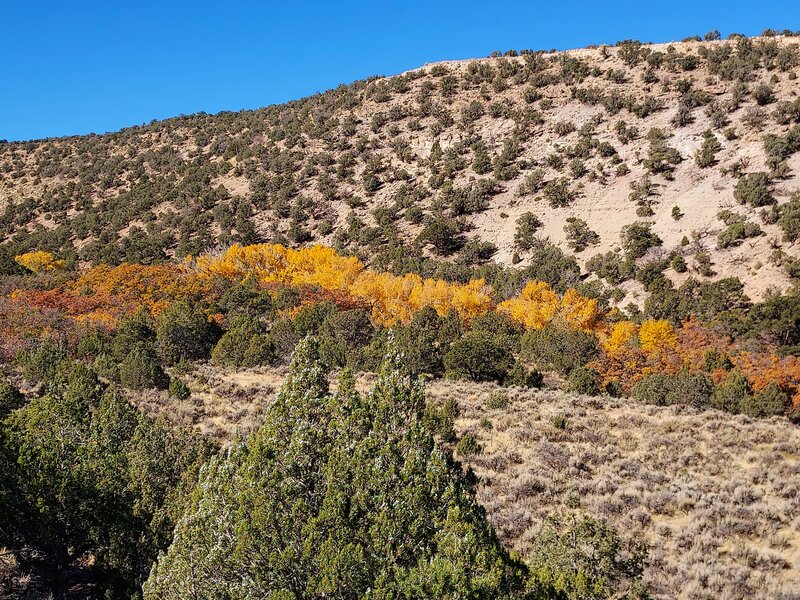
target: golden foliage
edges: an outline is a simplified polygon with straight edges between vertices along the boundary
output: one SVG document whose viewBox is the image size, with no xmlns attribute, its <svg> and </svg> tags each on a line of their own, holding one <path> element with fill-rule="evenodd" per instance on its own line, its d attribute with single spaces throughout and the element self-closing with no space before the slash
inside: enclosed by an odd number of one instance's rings
<svg viewBox="0 0 800 600">
<path fill-rule="evenodd" d="M 593 331 L 601 316 L 598 306 L 597 300 L 583 297 L 574 289 L 570 288 L 566 292 L 561 300 L 561 304 L 559 310 L 559 316 L 573 328 L 588 332 Z"/>
<path fill-rule="evenodd" d="M 635 323 L 628 321 L 620 321 L 615 324 L 606 338 L 603 345 L 605 351 L 610 354 L 616 354 L 620 352 L 625 348 L 630 346 L 638 337 L 638 327 Z"/>
<path fill-rule="evenodd" d="M 189 260 L 186 264 L 201 278 L 211 279 L 221 277 L 231 280 L 253 279 L 263 286 L 274 283 L 278 283 L 289 286 L 316 285 L 324 289 L 334 291 L 347 291 L 364 269 L 363 263 L 354 257 L 339 256 L 334 249 L 320 245 L 294 250 L 278 244 L 261 244 L 246 246 L 235 244 L 219 255 L 203 255 L 193 261 Z"/>
<path fill-rule="evenodd" d="M 32 272 L 37 273 L 43 271 L 48 271 L 61 270 L 66 266 L 64 260 L 56 260 L 52 253 L 44 251 L 32 251 L 14 257 L 15 262 Z"/>
<path fill-rule="evenodd" d="M 548 324 L 556 314 L 560 305 L 558 296 L 547 283 L 539 281 L 531 281 L 523 288 L 518 297 L 501 302 L 497 307 L 497 311 L 523 324 L 529 329 L 540 329 Z"/>
<path fill-rule="evenodd" d="M 413 315 L 414 309 L 411 303 L 411 296 L 422 284 L 421 278 L 414 274 L 408 274 L 400 277 L 387 273 L 376 273 L 369 271 L 364 271 L 352 287 L 350 293 L 356 298 L 366 303 L 370 308 L 373 321 L 389 327 L 401 323 L 407 323 Z"/>
<path fill-rule="evenodd" d="M 70 286 L 75 294 L 107 297 L 120 303 L 144 305 L 154 313 L 158 313 L 176 299 L 204 293 L 202 288 L 192 277 L 187 277 L 183 269 L 175 265 L 145 265 L 124 263 L 115 267 L 104 265 L 94 267 L 83 274 Z"/>
<path fill-rule="evenodd" d="M 639 331 L 639 340 L 642 350 L 647 353 L 653 353 L 673 349 L 677 346 L 677 337 L 671 324 L 665 320 L 657 320 L 651 319 L 643 322 Z"/>
<path fill-rule="evenodd" d="M 648 320 L 640 325 L 624 320 L 611 324 L 594 299 L 585 298 L 571 288 L 561 298 L 545 281 L 529 281 L 518 295 L 495 306 L 491 287 L 481 278 L 464 284 L 423 278 L 415 274 L 396 275 L 371 271 L 357 258 L 339 255 L 334 249 L 320 245 L 294 250 L 275 243 L 246 246 L 235 245 L 220 253 L 187 259 L 183 264 L 96 266 L 54 290 L 18 289 L 0 297 L 0 356 L 11 357 L 23 340 L 42 332 L 87 327 L 112 330 L 120 318 L 144 306 L 155 315 L 175 300 L 192 298 L 212 308 L 229 281 L 253 281 L 262 287 L 286 286 L 299 289 L 303 304 L 284 311 L 286 316 L 294 316 L 307 303 L 330 301 L 343 308 L 363 307 L 369 309 L 373 322 L 387 327 L 408 323 L 420 309 L 432 306 L 441 317 L 454 312 L 466 322 L 494 309 L 523 324 L 527 329 L 539 329 L 558 318 L 574 328 L 598 335 L 605 351 L 590 365 L 601 373 L 605 382 L 614 381 L 627 391 L 646 374 L 703 370 L 706 352 L 713 349 L 725 353 L 758 391 L 773 381 L 792 396 L 796 405 L 800 405 L 800 359 L 767 352 L 755 353 L 689 319 L 676 331 L 667 320 Z M 15 260 L 33 273 L 64 268 L 49 252 L 37 251 L 15 256 Z M 221 324 L 225 316 L 214 312 L 207 318 Z M 719 381 L 727 372 L 711 372 L 712 380 Z"/>
<path fill-rule="evenodd" d="M 568 289 L 562 298 L 545 282 L 539 281 L 531 281 L 523 289 L 518 296 L 500 303 L 496 310 L 523 324 L 529 329 L 539 329 L 547 325 L 557 316 L 572 327 L 585 331 L 594 331 L 602 316 L 596 300 L 583 297 L 575 289 Z"/>
<path fill-rule="evenodd" d="M 441 316 L 455 310 L 462 319 L 469 320 L 492 309 L 493 305 L 491 293 L 483 280 L 472 281 L 467 284 L 455 284 L 440 280 L 424 279 L 414 274 L 398 276 L 387 273 L 377 273 L 367 270 L 358 258 L 340 256 L 334 249 L 319 245 L 295 250 L 279 245 L 260 244 L 249 246 L 234 245 L 218 256 L 205 255 L 188 262 L 187 266 L 201 279 L 211 281 L 217 276 L 232 280 L 255 279 L 261 286 L 278 283 L 289 286 L 315 286 L 331 292 L 342 293 L 369 306 L 374 322 L 387 326 L 408 322 L 416 311 L 425 306 L 432 306 Z"/>
</svg>

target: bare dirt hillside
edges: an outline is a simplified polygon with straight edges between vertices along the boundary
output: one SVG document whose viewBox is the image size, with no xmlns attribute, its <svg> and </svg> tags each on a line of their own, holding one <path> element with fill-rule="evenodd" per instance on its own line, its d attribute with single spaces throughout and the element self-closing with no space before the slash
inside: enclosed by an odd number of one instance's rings
<svg viewBox="0 0 800 600">
<path fill-rule="evenodd" d="M 769 287 L 787 289 L 798 256 L 797 235 L 779 209 L 798 186 L 800 116 L 798 39 L 779 36 L 647 45 L 634 42 L 557 53 L 523 52 L 483 59 L 433 64 L 394 77 L 370 79 L 288 104 L 250 111 L 181 117 L 105 135 L 0 144 L 0 234 L 19 248 L 47 247 L 73 259 L 97 262 L 158 261 L 170 254 L 196 253 L 234 242 L 280 241 L 295 244 L 324 242 L 355 252 L 383 267 L 411 257 L 437 254 L 472 265 L 489 259 L 524 265 L 531 243 L 514 239 L 520 217 L 527 212 L 538 216 L 533 245 L 548 239 L 583 265 L 599 252 L 622 251 L 642 262 L 681 254 L 689 272 L 666 271 L 677 284 L 692 275 L 701 279 L 739 276 L 752 300 L 760 299 Z M 642 258 L 621 245 L 625 227 L 635 222 L 649 224 L 658 238 Z M 641 299 L 641 283 L 628 282 L 621 286 L 627 301 Z"/>
<path fill-rule="evenodd" d="M 654 599 L 796 599 L 800 576 L 800 430 L 783 417 L 755 420 L 739 415 L 681 407 L 656 407 L 607 398 L 590 398 L 553 391 L 535 391 L 437 379 L 426 386 L 429 399 L 438 405 L 455 398 L 461 413 L 455 423 L 458 436 L 473 433 L 481 447 L 480 454 L 461 460 L 478 475 L 478 498 L 504 543 L 525 555 L 545 518 L 577 511 L 607 520 L 629 539 L 644 539 L 650 548 L 650 561 L 645 576 Z M 283 370 L 267 369 L 226 372 L 202 364 L 190 378 L 191 398 L 180 402 L 159 391 L 134 395 L 134 402 L 149 412 L 162 415 L 224 441 L 256 427 L 285 375 Z M 360 375 L 357 387 L 367 390 L 374 375 Z"/>
</svg>

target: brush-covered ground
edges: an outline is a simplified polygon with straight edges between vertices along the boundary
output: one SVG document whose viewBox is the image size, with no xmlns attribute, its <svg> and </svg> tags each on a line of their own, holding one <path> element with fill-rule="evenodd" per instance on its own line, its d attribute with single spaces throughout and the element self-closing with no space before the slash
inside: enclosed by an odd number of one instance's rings
<svg viewBox="0 0 800 600">
<path fill-rule="evenodd" d="M 800 56 L 795 36 L 715 39 L 656 44 L 629 42 L 561 52 L 510 52 L 489 58 L 431 64 L 397 76 L 372 78 L 301 100 L 254 111 L 184 116 L 110 134 L 0 144 L 0 238 L 12 244 L 11 255 L 44 248 L 73 263 L 157 262 L 241 242 L 326 243 L 401 271 L 425 269 L 419 261 L 432 256 L 474 266 L 488 260 L 525 265 L 532 248 L 549 241 L 576 258 L 585 274 L 606 278 L 621 306 L 643 301 L 644 286 L 631 275 L 609 275 L 593 257 L 608 254 L 644 262 L 682 258 L 661 268 L 678 285 L 691 275 L 706 280 L 738 276 L 752 300 L 760 300 L 770 288 L 787 289 L 797 269 L 797 202 L 789 205 L 800 165 L 800 109 L 797 78 Z M 644 258 L 626 248 L 626 229 L 636 222 L 651 227 L 654 236 Z"/>
<path fill-rule="evenodd" d="M 719 599 L 773 598 L 796 599 L 800 588 L 800 430 L 783 417 L 760 419 L 681 406 L 657 407 L 604 397 L 587 397 L 550 390 L 530 390 L 437 379 L 426 384 L 429 401 L 441 405 L 453 398 L 460 409 L 454 425 L 459 439 L 474 435 L 480 449 L 475 455 L 454 441 L 457 456 L 478 475 L 477 495 L 504 544 L 526 555 L 546 517 L 584 513 L 607 520 L 628 540 L 644 539 L 650 549 L 650 561 L 644 577 L 654 598 Z M 203 364 L 187 378 L 193 395 L 182 402 L 157 391 L 134 394 L 133 399 L 140 408 L 224 441 L 255 429 L 286 373 L 280 369 L 225 371 Z M 361 374 L 359 388 L 366 389 L 375 375 Z"/>
</svg>

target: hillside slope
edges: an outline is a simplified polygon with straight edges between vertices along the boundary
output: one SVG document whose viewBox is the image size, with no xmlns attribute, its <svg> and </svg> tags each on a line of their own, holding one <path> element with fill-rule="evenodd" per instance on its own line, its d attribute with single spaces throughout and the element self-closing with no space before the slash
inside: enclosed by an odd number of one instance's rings
<svg viewBox="0 0 800 600">
<path fill-rule="evenodd" d="M 440 405 L 455 399 L 461 411 L 454 425 L 459 436 L 474 434 L 482 450 L 476 455 L 461 459 L 478 475 L 477 497 L 504 544 L 529 557 L 544 519 L 558 514 L 584 513 L 607 520 L 628 538 L 645 540 L 650 549 L 650 563 L 644 575 L 653 598 L 780 598 L 795 599 L 800 569 L 800 501 L 796 476 L 800 470 L 800 430 L 784 418 L 756 419 L 681 406 L 659 407 L 610 398 L 592 398 L 550 390 L 529 390 L 438 379 L 425 385 L 429 400 Z M 227 371 L 203 364 L 190 380 L 191 397 L 179 402 L 163 392 L 132 393 L 133 402 L 150 414 L 164 415 L 175 424 L 190 426 L 223 442 L 257 427 L 285 376 L 285 368 Z M 375 375 L 361 374 L 358 388 L 367 390 Z"/>
<path fill-rule="evenodd" d="M 773 37 L 650 45 L 636 42 L 556 53 L 529 53 L 430 65 L 390 78 L 375 78 L 287 104 L 254 111 L 181 117 L 109 134 L 0 145 L 0 234 L 18 250 L 50 248 L 69 260 L 104 262 L 164 260 L 167 254 L 195 254 L 235 242 L 271 240 L 302 244 L 317 240 L 354 252 L 382 267 L 408 270 L 409 256 L 457 256 L 461 264 L 477 264 L 491 257 L 501 263 L 524 262 L 528 252 L 548 239 L 584 266 L 590 257 L 610 251 L 639 262 L 683 256 L 690 270 L 672 264 L 666 272 L 677 284 L 691 275 L 704 280 L 738 275 L 751 299 L 760 299 L 769 288 L 787 289 L 798 257 L 795 211 L 781 210 L 797 185 L 800 143 L 799 50 L 794 37 Z M 625 239 L 626 225 L 648 223 L 656 237 L 640 248 Z M 608 277 L 628 302 L 641 297 L 642 285 L 624 277 Z M 519 218 L 527 212 L 528 229 L 515 243 Z"/>
</svg>

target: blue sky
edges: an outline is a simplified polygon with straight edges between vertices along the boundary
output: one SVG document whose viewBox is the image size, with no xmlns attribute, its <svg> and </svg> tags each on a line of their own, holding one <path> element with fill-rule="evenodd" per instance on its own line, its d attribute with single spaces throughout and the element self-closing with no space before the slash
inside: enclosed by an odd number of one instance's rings
<svg viewBox="0 0 800 600">
<path fill-rule="evenodd" d="M 497 2 L 370 1 L 285 2 L 229 0 L 225 2 L 165 0 L 70 1 L 2 0 L 0 7 L 0 139 L 17 140 L 94 132 L 99 133 L 181 114 L 253 108 L 294 99 L 372 75 L 389 75 L 433 61 L 484 56 L 493 50 L 570 48 L 631 38 L 655 42 L 676 40 L 713 29 L 755 35 L 767 27 L 800 30 L 800 1 L 622 0 Z"/>
</svg>

